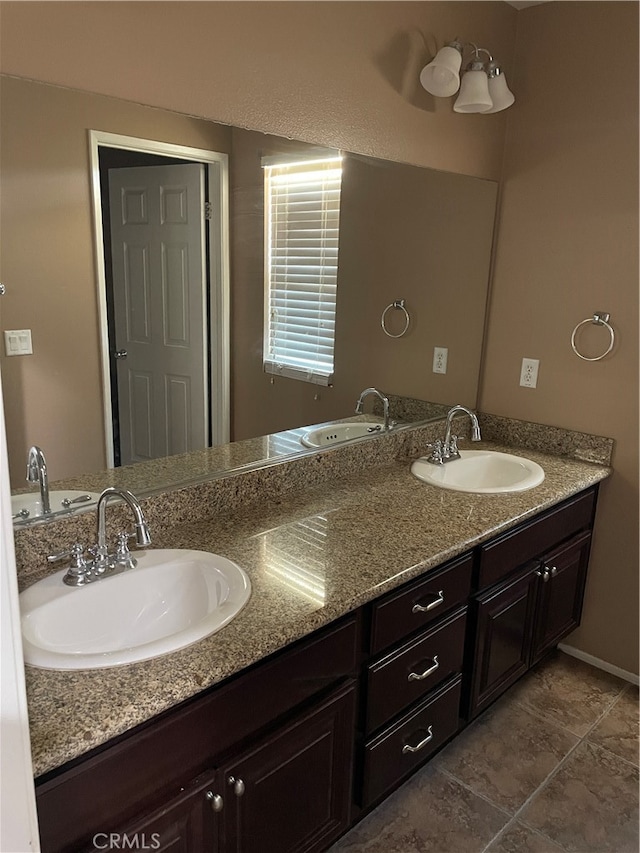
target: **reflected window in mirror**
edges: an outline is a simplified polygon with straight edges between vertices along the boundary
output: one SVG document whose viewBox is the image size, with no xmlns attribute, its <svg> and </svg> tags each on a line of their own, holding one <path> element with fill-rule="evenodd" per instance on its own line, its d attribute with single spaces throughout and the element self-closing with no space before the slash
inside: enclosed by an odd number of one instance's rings
<svg viewBox="0 0 640 853">
<path fill-rule="evenodd" d="M 329 386 L 333 380 L 342 158 L 336 151 L 306 158 L 263 157 L 265 192 L 265 327 L 263 363 L 265 372 Z"/>
</svg>

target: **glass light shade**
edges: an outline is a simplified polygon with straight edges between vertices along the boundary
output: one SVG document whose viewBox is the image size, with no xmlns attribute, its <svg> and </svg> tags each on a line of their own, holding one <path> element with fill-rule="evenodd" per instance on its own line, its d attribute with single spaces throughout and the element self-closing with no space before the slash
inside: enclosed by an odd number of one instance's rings
<svg viewBox="0 0 640 853">
<path fill-rule="evenodd" d="M 460 88 L 460 92 L 453 108 L 455 112 L 462 113 L 484 113 L 490 111 L 493 106 L 493 102 L 489 93 L 488 80 L 487 75 L 484 70 L 468 70 L 463 76 Z"/>
<path fill-rule="evenodd" d="M 445 46 L 439 50 L 434 59 L 422 69 L 420 76 L 420 84 L 430 93 L 438 97 L 448 97 L 456 93 L 460 85 L 459 71 L 461 66 L 462 56 L 459 50 L 450 46 Z"/>
<path fill-rule="evenodd" d="M 511 106 L 515 101 L 515 97 L 508 87 L 504 74 L 499 72 L 493 76 L 489 76 L 488 83 L 488 90 L 494 106 L 486 112 L 495 113 Z"/>
</svg>

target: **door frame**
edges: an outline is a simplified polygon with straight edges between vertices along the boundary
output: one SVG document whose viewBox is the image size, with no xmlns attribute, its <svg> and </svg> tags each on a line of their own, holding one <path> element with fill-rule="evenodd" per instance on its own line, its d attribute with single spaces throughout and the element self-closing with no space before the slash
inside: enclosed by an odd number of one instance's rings
<svg viewBox="0 0 640 853">
<path fill-rule="evenodd" d="M 106 459 L 108 468 L 114 468 L 114 442 L 110 385 L 111 379 L 111 364 L 107 317 L 107 291 L 104 255 L 104 236 L 102 224 L 102 204 L 100 184 L 99 148 L 110 147 L 182 159 L 207 164 L 209 197 L 214 215 L 207 220 L 210 303 L 211 308 L 208 327 L 208 341 L 211 353 L 211 372 L 209 384 L 209 416 L 213 445 L 227 443 L 229 439 L 230 407 L 230 310 L 228 154 L 100 131 L 88 130 L 94 234 L 94 256 L 96 273 Z"/>
</svg>

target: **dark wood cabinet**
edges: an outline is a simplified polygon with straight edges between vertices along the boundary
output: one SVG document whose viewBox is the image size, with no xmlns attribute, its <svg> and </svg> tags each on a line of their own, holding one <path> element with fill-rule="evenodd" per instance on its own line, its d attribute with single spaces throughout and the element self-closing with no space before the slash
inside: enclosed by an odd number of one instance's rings
<svg viewBox="0 0 640 853">
<path fill-rule="evenodd" d="M 96 832 L 88 851 L 114 849 L 112 838 L 124 849 L 144 849 L 182 853 L 265 853 L 271 849 L 280 853 L 318 853 L 347 828 L 350 816 L 353 733 L 356 691 L 352 682 L 348 682 L 323 701 L 263 738 L 237 756 L 197 778 L 169 802 L 121 827 L 110 827 L 107 832 Z"/>
<path fill-rule="evenodd" d="M 35 780 L 42 853 L 73 853 L 111 849 L 147 849 L 176 853 L 322 853 L 366 811 L 395 789 L 580 623 L 597 491 L 595 487 L 572 498 L 418 577 L 340 620 L 45 777 Z"/>
<path fill-rule="evenodd" d="M 351 798 L 355 689 L 360 643 L 359 620 L 357 614 L 340 621 L 289 648 L 265 662 L 134 730 L 71 766 L 37 780 L 36 791 L 42 853 L 71 853 L 99 850 L 105 835 L 130 836 L 137 831 L 147 842 L 151 833 L 160 832 L 162 849 L 203 853 L 240 849 L 221 846 L 225 838 L 234 838 L 228 813 L 246 817 L 239 831 L 248 833 L 252 814 L 229 807 L 233 802 L 224 780 L 235 774 L 252 781 L 252 795 L 242 803 L 255 802 L 262 816 L 262 832 L 280 833 L 287 801 L 283 791 L 285 780 L 297 777 L 289 803 L 303 790 L 330 804 L 330 816 L 316 834 L 323 839 L 346 826 Z M 269 816 L 260 797 L 269 787 L 264 781 L 253 785 L 254 775 L 269 765 L 264 778 L 279 781 L 281 811 Z M 320 849 L 311 830 L 295 851 Z M 240 766 L 237 756 L 246 757 L 249 767 Z M 307 775 L 307 763 L 314 763 L 311 775 Z M 307 744 L 307 732 L 314 733 Z"/>
<path fill-rule="evenodd" d="M 536 601 L 538 563 L 530 564 L 513 578 L 500 584 L 478 597 L 476 601 L 476 638 L 473 664 L 469 716 L 475 716 L 528 670 L 530 657 Z"/>
<path fill-rule="evenodd" d="M 222 794 L 225 805 L 221 813 L 222 841 L 221 849 L 228 853 L 265 853 L 270 850 L 280 853 L 310 853 L 323 850 L 348 827 L 350 815 L 355 688 L 348 684 L 327 701 L 225 765 L 221 770 Z"/>
<path fill-rule="evenodd" d="M 109 827 L 106 831 L 100 830 L 96 831 L 87 850 L 91 853 L 116 849 L 153 850 L 162 853 L 215 853 L 219 850 L 214 813 L 211 807 L 216 778 L 207 774 L 195 781 L 176 797 L 150 813 L 123 827 Z"/>
<path fill-rule="evenodd" d="M 507 579 L 476 596 L 472 611 L 475 617 L 475 638 L 467 718 L 471 719 L 492 702 L 580 623 L 591 538 L 590 531 L 584 531 L 562 543 L 539 558 L 527 563 Z"/>
<path fill-rule="evenodd" d="M 557 549 L 543 556 L 541 563 L 542 579 L 539 585 L 538 606 L 531 658 L 531 664 L 535 663 L 564 637 L 580 624 L 591 540 L 591 535 L 587 532 L 572 539 Z"/>
</svg>

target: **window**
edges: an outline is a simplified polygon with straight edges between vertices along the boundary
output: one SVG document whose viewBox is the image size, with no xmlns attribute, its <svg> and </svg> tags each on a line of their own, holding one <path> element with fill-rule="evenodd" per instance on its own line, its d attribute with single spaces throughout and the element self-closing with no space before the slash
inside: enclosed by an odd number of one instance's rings
<svg viewBox="0 0 640 853">
<path fill-rule="evenodd" d="M 324 385 L 331 384 L 333 376 L 340 202 L 342 159 L 334 153 L 330 156 L 288 163 L 281 158 L 265 158 L 263 164 L 265 175 L 265 327 L 263 361 L 266 372 Z"/>
</svg>

